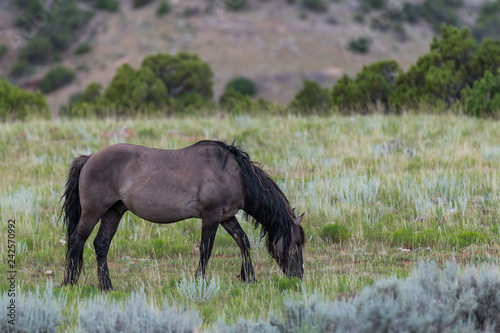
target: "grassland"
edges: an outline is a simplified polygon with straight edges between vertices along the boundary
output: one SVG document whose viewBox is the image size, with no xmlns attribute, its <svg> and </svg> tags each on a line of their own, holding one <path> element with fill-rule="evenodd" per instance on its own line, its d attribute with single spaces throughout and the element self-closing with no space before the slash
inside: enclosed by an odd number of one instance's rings
<svg viewBox="0 0 500 333">
<path fill-rule="evenodd" d="M 16 219 L 18 291 L 26 292 L 40 285 L 43 289 L 48 279 L 60 284 L 64 275 L 65 233 L 59 220 L 60 202 L 68 166 L 73 157 L 94 152 L 113 143 L 124 142 L 169 149 L 183 147 L 202 139 L 234 140 L 248 150 L 254 160 L 261 162 L 277 181 L 297 211 L 307 213 L 303 223 L 307 239 L 304 255 L 306 271 L 301 290 L 315 291 L 327 300 L 352 295 L 378 278 L 394 275 L 405 277 L 420 258 L 429 258 L 441 263 L 454 256 L 460 264 L 498 261 L 500 250 L 498 239 L 500 232 L 500 176 L 498 170 L 500 159 L 500 123 L 486 119 L 474 119 L 456 116 L 436 116 L 412 115 L 393 117 L 375 116 L 351 117 L 277 117 L 223 116 L 151 119 L 47 121 L 0 123 L 0 217 L 3 227 L 0 249 L 3 258 L 7 257 L 7 220 Z M 170 225 L 155 225 L 127 213 L 111 245 L 109 256 L 111 276 L 116 291 L 110 292 L 109 297 L 120 301 L 141 288 L 150 302 L 181 305 L 200 310 L 204 328 L 209 328 L 221 318 L 234 323 L 239 317 L 268 319 L 271 312 L 278 313 L 283 306 L 283 299 L 301 293 L 293 288 L 283 291 L 282 273 L 267 253 L 259 237 L 259 232 L 250 223 L 241 223 L 251 239 L 257 284 L 243 284 L 236 279 L 240 266 L 239 250 L 230 236 L 220 228 L 206 278 L 220 278 L 220 290 L 208 301 L 190 300 L 178 283 L 184 276 L 192 276 L 197 266 L 201 221 L 189 220 Z M 66 318 L 59 329 L 63 332 L 76 328 L 79 303 L 98 293 L 95 258 L 92 242 L 95 232 L 86 244 L 84 256 L 86 269 L 77 286 L 61 288 L 56 292 L 66 294 L 68 305 L 63 311 Z M 337 223 L 347 228 L 352 236 L 340 243 L 327 242 L 319 236 L 322 226 L 329 223 Z M 2 294 L 9 288 L 4 278 L 0 283 Z"/>
</svg>

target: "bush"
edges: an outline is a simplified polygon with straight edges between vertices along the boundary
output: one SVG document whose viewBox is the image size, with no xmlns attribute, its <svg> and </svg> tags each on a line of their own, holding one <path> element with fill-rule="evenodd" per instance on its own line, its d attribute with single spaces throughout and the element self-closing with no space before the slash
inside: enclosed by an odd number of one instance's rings
<svg viewBox="0 0 500 333">
<path fill-rule="evenodd" d="M 366 287 L 357 295 L 351 298 L 332 301 L 321 300 L 317 294 L 302 300 L 286 300 L 282 318 L 273 318 L 267 323 L 260 320 L 253 322 L 242 319 L 236 324 L 228 327 L 221 322 L 217 328 L 217 332 L 329 332 L 333 333 L 380 332 L 496 332 L 500 326 L 500 268 L 496 265 L 485 265 L 481 267 L 468 267 L 463 270 L 453 261 L 447 263 L 441 270 L 435 262 L 420 262 L 407 279 L 399 279 L 395 277 L 378 280 L 371 286 Z"/>
<path fill-rule="evenodd" d="M 148 108 L 162 107 L 175 104 L 182 107 L 192 104 L 198 106 L 213 97 L 212 79 L 213 74 L 208 64 L 200 60 L 198 56 L 182 52 L 177 55 L 161 54 L 149 56 L 145 58 L 140 69 L 136 70 L 127 64 L 119 68 L 111 83 L 105 90 L 104 96 L 110 103 L 119 107 L 135 108 L 139 107 Z"/>
<path fill-rule="evenodd" d="M 398 13 L 394 13 L 393 16 L 394 21 L 399 22 L 407 22 L 411 24 L 413 24 L 417 23 L 420 17 L 419 15 L 420 13 L 418 5 L 408 2 L 404 2 L 403 5 L 402 10 Z"/>
<path fill-rule="evenodd" d="M 75 76 L 74 72 L 67 68 L 62 66 L 58 66 L 49 70 L 47 74 L 44 76 L 40 82 L 39 87 L 42 93 L 46 94 L 54 91 L 72 82 Z"/>
<path fill-rule="evenodd" d="M 358 86 L 356 81 L 344 74 L 341 78 L 337 81 L 332 90 L 332 95 L 331 99 L 332 105 L 336 107 L 345 113 L 353 110 L 359 107 L 362 99 L 362 93 Z"/>
<path fill-rule="evenodd" d="M 138 333 L 161 332 L 184 333 L 197 331 L 200 324 L 199 314 L 195 311 L 181 310 L 167 306 L 165 303 L 161 309 L 157 309 L 147 303 L 143 291 L 134 294 L 124 302 L 123 307 L 103 296 L 97 297 L 84 301 L 80 308 L 78 316 L 79 329 L 83 332 L 93 333 L 108 332 L 123 332 Z"/>
<path fill-rule="evenodd" d="M 421 105 L 434 106 L 442 104 L 448 107 L 453 103 L 460 100 L 462 88 L 472 86 L 474 79 L 472 65 L 477 46 L 468 29 L 459 29 L 451 26 L 443 25 L 441 31 L 441 39 L 434 38 L 429 52 L 418 58 L 416 65 L 411 66 L 407 72 L 399 75 L 396 81 L 396 89 L 391 103 L 397 110 L 402 107 L 411 108 L 417 108 Z"/>
<path fill-rule="evenodd" d="M 75 50 L 75 54 L 80 55 L 90 53 L 92 49 L 91 48 L 90 44 L 86 43 L 81 43 Z"/>
<path fill-rule="evenodd" d="M 500 1 L 498 0 L 492 2 L 484 2 L 481 7 L 479 13 L 472 31 L 474 38 L 479 41 L 483 40 L 485 38 L 496 38 L 500 33 L 500 20 L 498 20 L 498 15 L 500 11 Z"/>
<path fill-rule="evenodd" d="M 296 94 L 294 98 L 290 104 L 290 108 L 298 110 L 305 113 L 324 112 L 328 109 L 330 105 L 329 100 L 329 92 L 325 89 L 321 88 L 315 81 L 308 80 L 304 80 L 304 87 Z"/>
<path fill-rule="evenodd" d="M 365 23 L 365 15 L 361 12 L 355 12 L 353 16 L 354 21 L 358 23 L 363 24 Z"/>
<path fill-rule="evenodd" d="M 274 112 L 278 113 L 282 111 L 283 109 L 284 108 L 279 105 L 275 104 L 272 102 L 261 97 L 259 98 L 253 102 L 253 110 L 259 112 L 265 112 L 269 113 L 270 112 Z"/>
<path fill-rule="evenodd" d="M 104 99 L 97 99 L 90 103 L 79 100 L 76 98 L 73 105 L 71 99 L 68 104 L 61 107 L 60 111 L 60 115 L 65 117 L 72 118 L 87 118 L 92 117 L 103 118 L 113 116 L 119 117 L 122 116 L 132 116 L 136 114 L 135 110 L 125 109 L 121 109 L 117 108 Z"/>
<path fill-rule="evenodd" d="M 363 109 L 369 109 L 370 106 L 375 106 L 379 101 L 384 107 L 387 113 L 389 110 L 389 101 L 394 93 L 396 80 L 401 71 L 397 62 L 393 60 L 388 60 L 386 61 L 382 61 L 366 66 L 364 66 L 360 73 L 357 74 L 356 81 L 357 86 L 361 93 L 362 99 L 358 101 Z"/>
<path fill-rule="evenodd" d="M 10 71 L 9 75 L 13 78 L 20 78 L 28 76 L 33 74 L 35 71 L 34 67 L 24 60 L 18 60 L 13 66 Z"/>
<path fill-rule="evenodd" d="M 64 114 L 71 117 L 76 116 L 131 116 L 139 113 L 144 114 L 151 114 L 166 113 L 165 108 L 170 112 L 187 112 L 214 107 L 212 81 L 213 74 L 208 64 L 200 60 L 198 56 L 182 52 L 174 56 L 167 54 L 159 54 L 146 57 L 143 62 L 141 68 L 137 70 L 126 64 L 119 67 L 111 82 L 104 90 L 104 95 L 100 97 L 100 86 L 87 87 L 86 94 L 92 95 L 97 94 L 95 100 L 87 99 L 82 102 L 71 107 L 65 107 Z M 96 108 L 95 112 L 91 111 L 94 104 Z"/>
<path fill-rule="evenodd" d="M 193 301 L 207 301 L 214 297 L 218 292 L 220 288 L 220 280 L 217 276 L 217 279 L 213 278 L 208 283 L 203 277 L 196 278 L 190 277 L 188 280 L 183 273 L 182 279 L 178 282 L 177 287 L 180 293 L 186 296 L 188 300 Z"/>
<path fill-rule="evenodd" d="M 25 47 L 21 50 L 20 55 L 20 59 L 24 60 L 32 64 L 42 64 L 47 63 L 53 60 L 54 56 L 54 51 L 53 46 L 49 38 L 43 35 L 37 35 L 27 43 Z"/>
<path fill-rule="evenodd" d="M 376 11 L 372 17 L 369 28 L 374 29 L 378 28 L 382 31 L 385 31 L 395 24 L 399 24 L 399 27 L 395 28 L 401 31 L 403 22 L 414 24 L 418 22 L 422 13 L 424 5 L 419 2 L 418 4 L 410 2 L 398 2 L 383 0 L 366 0 L 361 2 L 361 12 L 356 13 L 363 19 L 359 23 L 364 23 L 364 18 L 363 13 L 367 13 L 372 11 Z"/>
<path fill-rule="evenodd" d="M 82 101 L 87 102 L 93 102 L 97 99 L 103 98 L 102 97 L 102 86 L 100 83 L 92 82 L 86 88 L 83 94 L 82 95 Z"/>
<path fill-rule="evenodd" d="M 366 37 L 358 37 L 360 38 L 355 38 L 350 40 L 348 45 L 348 49 L 354 53 L 359 54 L 364 54 L 369 52 L 369 47 L 371 43 L 370 39 Z"/>
<path fill-rule="evenodd" d="M 228 87 L 223 94 L 219 97 L 219 104 L 223 109 L 237 113 L 241 113 L 247 111 L 252 108 L 252 102 L 249 96 L 243 94 L 236 90 L 232 87 Z"/>
<path fill-rule="evenodd" d="M 44 64 L 49 63 L 55 60 L 61 52 L 65 51 L 74 41 L 78 31 L 88 23 L 93 16 L 92 12 L 79 9 L 76 1 L 71 1 L 63 6 L 59 6 L 59 12 L 48 20 L 46 25 L 40 28 L 34 38 L 30 39 L 21 51 L 20 58 L 32 64 Z M 28 20 L 42 10 L 38 0 L 17 1 L 19 9 L 23 10 L 23 14 L 21 18 L 18 22 L 18 26 L 29 28 L 34 24 Z"/>
<path fill-rule="evenodd" d="M 396 230 L 392 235 L 392 241 L 393 245 L 397 246 L 401 246 L 405 248 L 414 248 L 415 240 L 415 231 L 413 231 L 407 228 L 403 228 L 403 229 Z"/>
<path fill-rule="evenodd" d="M 272 275 L 272 279 L 275 285 L 280 291 L 295 290 L 295 291 L 300 290 L 302 281 L 300 280 L 296 277 L 291 278 L 289 277 L 285 277 L 281 278 L 276 275 Z"/>
<path fill-rule="evenodd" d="M 320 13 L 328 11 L 328 5 L 326 1 L 324 0 L 302 0 L 302 7 L 306 9 L 311 11 Z"/>
<path fill-rule="evenodd" d="M 462 6 L 463 2 L 462 0 L 425 0 L 418 9 L 420 16 L 428 22 L 429 22 L 435 31 L 439 32 L 443 23 L 452 26 L 458 27 L 462 25 L 461 24 L 459 17 L 455 9 Z"/>
<path fill-rule="evenodd" d="M 366 113 L 371 110 L 374 110 L 378 103 L 382 104 L 387 113 L 389 110 L 389 102 L 393 97 L 397 78 L 401 71 L 399 65 L 393 60 L 387 60 L 374 63 L 364 67 L 357 75 L 355 81 L 345 75 L 336 83 L 332 91 L 332 104 L 344 112 L 356 109 L 362 113 Z"/>
<path fill-rule="evenodd" d="M 150 108 L 163 107 L 169 104 L 169 95 L 164 83 L 151 72 L 146 69 L 135 70 L 127 64 L 118 68 L 116 74 L 109 86 L 105 89 L 104 97 L 113 105 L 118 107 L 137 108 L 152 107 Z"/>
<path fill-rule="evenodd" d="M 204 98 L 200 95 L 196 93 L 186 93 L 176 98 L 172 98 L 171 103 L 169 107 L 169 111 L 173 113 L 192 114 L 198 114 L 202 111 L 204 112 L 212 110 L 216 108 L 216 104 L 213 100 L 209 100 Z"/>
<path fill-rule="evenodd" d="M 49 119 L 51 116 L 49 108 L 43 95 L 39 92 L 33 93 L 29 92 L 9 83 L 6 79 L 0 79 L 0 120 L 4 121 L 7 120 L 23 120 L 29 117 L 41 117 Z"/>
<path fill-rule="evenodd" d="M 80 92 L 78 92 L 73 94 L 72 94 L 69 99 L 69 105 L 72 105 L 83 102 L 84 100 L 84 93 Z"/>
<path fill-rule="evenodd" d="M 8 47 L 6 45 L 2 44 L 0 46 L 0 60 L 5 56 L 8 51 Z"/>
<path fill-rule="evenodd" d="M 449 236 L 449 239 L 450 245 L 454 246 L 458 248 L 464 248 L 477 243 L 485 243 L 489 242 L 489 238 L 486 236 L 482 234 L 476 232 L 468 231 L 464 231 L 458 234 L 453 234 Z"/>
<path fill-rule="evenodd" d="M 488 70 L 491 73 L 497 73 L 497 71 L 500 67 L 500 40 L 487 38 L 482 41 L 477 50 L 477 51 L 472 59 L 470 64 L 471 72 L 472 79 L 475 81 L 481 79 Z"/>
<path fill-rule="evenodd" d="M 239 10 L 243 10 L 248 8 L 248 4 L 247 0 L 222 0 L 222 1 L 225 5 L 225 7 L 229 10 L 237 11 Z"/>
<path fill-rule="evenodd" d="M 237 77 L 226 84 L 226 88 L 225 86 L 226 91 L 231 88 L 243 95 L 246 96 L 253 97 L 257 94 L 257 89 L 255 84 L 251 79 L 244 77 Z"/>
<path fill-rule="evenodd" d="M 428 229 L 419 231 L 412 230 L 408 228 L 403 228 L 395 231 L 392 235 L 392 244 L 396 246 L 400 246 L 405 248 L 412 249 L 432 246 L 439 243 L 440 239 L 453 247 L 463 248 L 473 244 L 489 242 L 489 238 L 485 235 L 476 232 L 468 231 L 462 231 L 457 233 L 449 232 L 447 234 L 443 234 L 437 230 Z"/>
<path fill-rule="evenodd" d="M 170 1 L 168 0 L 162 0 L 159 5 L 156 12 L 157 16 L 161 17 L 166 15 L 170 13 L 172 9 L 171 6 Z"/>
<path fill-rule="evenodd" d="M 166 87 L 170 97 L 175 98 L 181 97 L 184 94 L 197 94 L 204 99 L 211 99 L 213 96 L 213 73 L 208 63 L 204 62 L 195 54 L 181 52 L 176 55 L 164 54 L 153 55 L 146 57 L 142 63 L 142 69 L 147 70 L 162 81 Z"/>
<path fill-rule="evenodd" d="M 322 227 L 320 232 L 320 236 L 325 242 L 339 243 L 343 242 L 347 240 L 351 237 L 351 235 L 347 228 L 341 225 L 335 223 L 331 223 Z"/>
<path fill-rule="evenodd" d="M 109 12 L 117 12 L 119 9 L 119 5 L 117 1 L 115 0 L 95 0 L 94 4 L 94 8 L 108 11 Z"/>
<path fill-rule="evenodd" d="M 135 8 L 139 8 L 149 4 L 155 0 L 133 0 L 133 7 Z"/>
<path fill-rule="evenodd" d="M 364 12 L 368 12 L 374 10 L 382 10 L 386 8 L 387 6 L 387 0 L 363 0 L 365 1 L 361 1 L 361 8 Z"/>
<path fill-rule="evenodd" d="M 483 117 L 487 116 L 500 117 L 500 69 L 495 76 L 488 71 L 484 74 L 483 78 L 475 82 L 473 88 L 468 88 L 463 91 L 465 102 L 465 113 L 472 116 Z"/>
<path fill-rule="evenodd" d="M 66 299 L 63 295 L 55 296 L 51 282 L 46 284 L 45 292 L 41 292 L 38 285 L 34 291 L 30 291 L 25 294 L 16 294 L 15 326 L 8 323 L 9 316 L 0 321 L 0 331 L 5 333 L 10 332 L 40 332 L 53 333 L 58 332 L 58 328 L 61 324 L 61 312 L 65 307 Z M 10 303 L 10 299 L 5 291 L 0 298 L 5 307 Z"/>
<path fill-rule="evenodd" d="M 140 102 L 140 98 L 139 93 L 135 92 L 135 91 L 143 87 L 139 82 L 138 87 L 133 86 L 136 85 L 137 71 L 128 64 L 124 64 L 117 69 L 116 73 L 111 82 L 105 90 L 104 95 L 107 100 L 118 106 L 125 106 L 136 107 Z M 139 100 L 135 100 L 137 96 L 139 96 Z"/>
<path fill-rule="evenodd" d="M 392 241 L 393 245 L 411 249 L 422 247 L 427 247 L 432 246 L 438 243 L 438 241 L 441 236 L 438 230 L 433 230 L 429 229 L 418 231 L 412 230 L 408 228 L 403 228 L 395 231 L 392 235 Z"/>
</svg>

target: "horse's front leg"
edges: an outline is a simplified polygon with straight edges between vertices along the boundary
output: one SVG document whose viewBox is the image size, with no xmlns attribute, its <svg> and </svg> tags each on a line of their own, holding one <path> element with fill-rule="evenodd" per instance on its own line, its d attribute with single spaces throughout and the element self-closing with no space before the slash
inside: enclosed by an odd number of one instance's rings
<svg viewBox="0 0 500 333">
<path fill-rule="evenodd" d="M 210 257 L 212 251 L 216 233 L 219 225 L 219 221 L 214 219 L 202 218 L 202 231 L 200 247 L 200 261 L 196 272 L 196 276 L 205 278 L 205 269 Z"/>
<path fill-rule="evenodd" d="M 250 244 L 248 238 L 246 234 L 241 227 L 235 216 L 221 223 L 224 228 L 233 238 L 236 242 L 241 251 L 242 261 L 242 265 L 240 275 L 241 280 L 249 282 L 255 282 L 255 275 L 253 267 L 250 256 Z"/>
</svg>

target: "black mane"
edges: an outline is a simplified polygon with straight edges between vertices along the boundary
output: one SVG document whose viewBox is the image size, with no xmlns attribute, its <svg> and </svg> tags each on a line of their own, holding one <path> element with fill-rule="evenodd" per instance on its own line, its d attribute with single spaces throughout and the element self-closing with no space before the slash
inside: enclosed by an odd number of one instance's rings
<svg viewBox="0 0 500 333">
<path fill-rule="evenodd" d="M 245 203 L 244 210 L 247 216 L 252 216 L 256 226 L 261 225 L 261 237 L 266 237 L 266 244 L 268 251 L 272 254 L 276 243 L 279 238 L 283 236 L 283 244 L 286 252 L 292 241 L 292 230 L 294 214 L 290 207 L 288 200 L 276 183 L 272 180 L 268 173 L 261 168 L 260 164 L 251 160 L 248 153 L 238 146 L 233 145 L 228 145 L 219 141 L 212 141 L 206 140 L 200 142 L 214 143 L 232 154 L 238 163 L 241 169 L 241 175 L 244 183 L 245 193 Z"/>
</svg>

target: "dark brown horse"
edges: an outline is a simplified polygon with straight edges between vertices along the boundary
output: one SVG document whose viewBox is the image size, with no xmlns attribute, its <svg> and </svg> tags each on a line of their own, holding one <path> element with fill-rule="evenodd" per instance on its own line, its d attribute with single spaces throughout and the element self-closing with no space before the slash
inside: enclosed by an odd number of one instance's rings
<svg viewBox="0 0 500 333">
<path fill-rule="evenodd" d="M 190 218 L 202 218 L 202 225 L 199 266 L 196 273 L 203 276 L 212 250 L 217 229 L 220 223 L 234 239 L 241 250 L 242 262 L 240 277 L 245 281 L 253 281 L 255 277 L 250 257 L 250 246 L 247 236 L 239 224 L 235 216 L 241 208 L 261 226 L 261 235 L 266 238 L 267 249 L 287 276 L 303 278 L 302 246 L 304 242 L 304 234 L 300 223 L 304 214 L 297 218 L 286 197 L 277 185 L 245 151 L 236 146 L 216 141 L 202 141 L 180 150 L 164 150 L 126 144 L 119 144 L 108 147 L 90 156 L 81 156 L 73 160 L 66 185 L 63 208 L 68 240 L 67 256 L 66 261 L 67 266 L 64 284 L 76 284 L 83 262 L 83 245 L 100 219 L 101 223 L 94 244 L 96 254 L 99 285 L 101 289 L 112 289 L 107 263 L 107 253 L 122 216 L 128 210 L 146 220 L 157 223 L 171 223 Z"/>
</svg>

